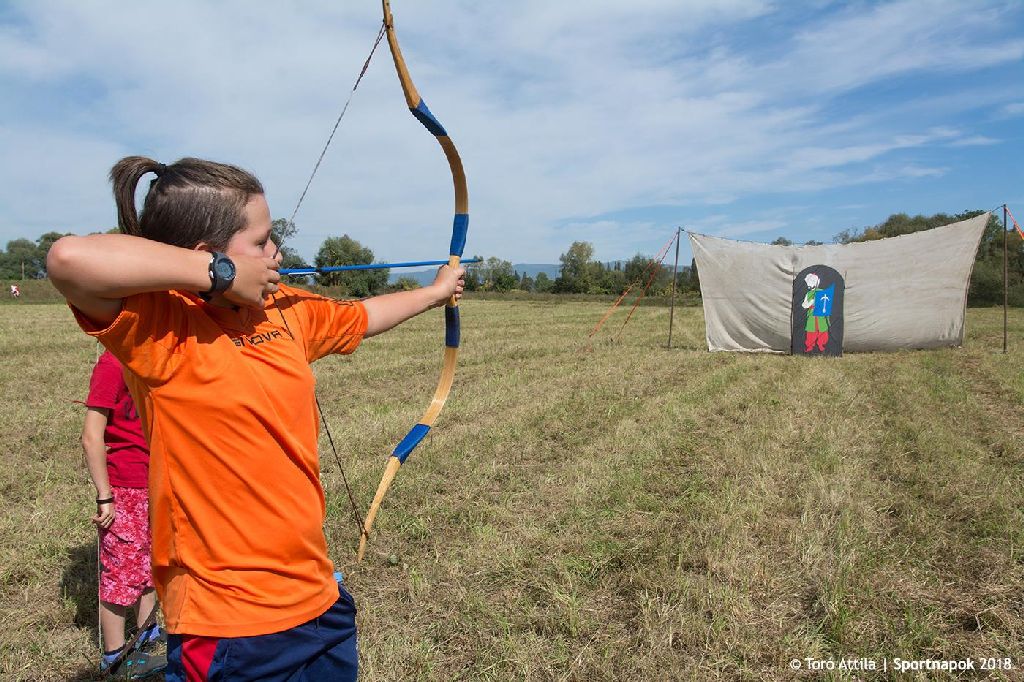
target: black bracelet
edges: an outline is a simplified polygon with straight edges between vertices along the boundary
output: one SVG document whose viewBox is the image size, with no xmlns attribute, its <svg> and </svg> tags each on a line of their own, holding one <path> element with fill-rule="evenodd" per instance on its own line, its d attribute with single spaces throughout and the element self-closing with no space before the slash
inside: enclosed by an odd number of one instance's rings
<svg viewBox="0 0 1024 682">
<path fill-rule="evenodd" d="M 112 503 L 116 500 L 115 499 L 112 495 L 111 497 L 104 499 L 96 499 L 96 504 L 99 505 Z"/>
</svg>

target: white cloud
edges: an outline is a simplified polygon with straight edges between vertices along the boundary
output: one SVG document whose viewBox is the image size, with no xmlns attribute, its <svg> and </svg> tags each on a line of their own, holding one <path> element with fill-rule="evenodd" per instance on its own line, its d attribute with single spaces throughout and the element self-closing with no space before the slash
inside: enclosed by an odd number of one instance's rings
<svg viewBox="0 0 1024 682">
<path fill-rule="evenodd" d="M 116 216 L 106 178 L 110 165 L 107 160 L 121 156 L 121 150 L 115 145 L 104 141 L 48 129 L 0 126 L 0 149 L 4 150 L 4 160 L 0 162 L 0 204 L 4 223 L 19 228 L 8 231 L 3 242 L 19 237 L 35 237 L 47 231 L 70 231 L 84 233 L 109 229 L 116 225 Z"/>
<path fill-rule="evenodd" d="M 985 136 L 977 135 L 954 140 L 950 144 L 951 147 L 962 147 L 985 146 L 989 146 L 999 144 L 999 140 Z"/>
<path fill-rule="evenodd" d="M 740 221 L 731 220 L 727 222 L 720 216 L 717 220 L 696 224 L 694 231 L 709 230 L 708 234 L 722 237 L 735 238 L 757 234 L 762 234 L 785 230 L 788 224 L 785 220 L 777 219 L 772 220 Z M 726 223 L 716 227 L 701 227 L 703 223 L 710 226 L 716 223 Z"/>
<path fill-rule="evenodd" d="M 1000 112 L 1003 116 L 1010 117 L 1014 117 L 1024 115 L 1024 102 L 1015 102 L 1006 104 L 1001 108 Z"/>
<path fill-rule="evenodd" d="M 490 3 L 395 3 L 396 25 L 415 83 L 460 148 L 469 177 L 472 220 L 467 251 L 522 261 L 554 260 L 574 239 L 592 240 L 601 259 L 657 248 L 668 228 L 653 220 L 609 218 L 655 205 L 709 209 L 755 194 L 818 191 L 886 181 L 941 177 L 948 168 L 912 155 L 941 146 L 979 146 L 988 138 L 960 122 L 965 106 L 1020 106 L 990 99 L 966 104 L 957 94 L 972 84 L 953 80 L 945 90 L 906 94 L 885 111 L 855 97 L 859 90 L 895 78 L 964 73 L 1010 65 L 1024 53 L 1024 41 L 985 39 L 1002 7 L 920 1 L 821 9 L 813 21 L 794 25 L 785 5 L 749 0 L 672 0 Z M 120 154 L 144 153 L 165 161 L 189 154 L 224 160 L 254 169 L 265 183 L 275 217 L 289 215 L 377 29 L 376 7 L 311 1 L 292 3 L 79 3 L 67 2 L 15 4 L 22 21 L 0 28 L 0 86 L 30 107 L 1 106 L 5 155 L 0 161 L 0 233 L 11 238 L 41 225 L 61 229 L 110 224 L 113 213 L 104 174 Z M 386 259 L 443 258 L 451 221 L 451 179 L 438 146 L 407 113 L 385 44 L 381 46 L 300 212 L 295 245 L 308 256 L 327 235 L 348 232 Z M 737 222 L 741 229 L 782 227 L 777 217 Z M 771 35 L 743 34 L 770 25 Z M 923 103 L 948 99 L 948 110 Z"/>
</svg>

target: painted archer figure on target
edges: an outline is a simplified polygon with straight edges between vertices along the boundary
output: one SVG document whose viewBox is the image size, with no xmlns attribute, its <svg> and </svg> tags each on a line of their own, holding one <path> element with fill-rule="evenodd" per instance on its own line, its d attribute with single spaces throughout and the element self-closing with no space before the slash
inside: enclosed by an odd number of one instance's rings
<svg viewBox="0 0 1024 682">
<path fill-rule="evenodd" d="M 835 284 L 829 285 L 826 289 L 819 288 L 820 282 L 819 276 L 812 272 L 805 277 L 805 282 L 808 288 L 803 301 L 802 306 L 807 312 L 805 331 L 805 352 L 810 353 L 817 347 L 818 351 L 824 352 L 829 339 L 829 328 L 832 306 L 835 296 Z"/>
<path fill-rule="evenodd" d="M 795 355 L 814 355 L 841 356 L 843 347 L 843 305 L 845 282 L 841 274 L 832 267 L 822 264 L 817 264 L 803 269 L 793 280 L 791 352 Z"/>
</svg>

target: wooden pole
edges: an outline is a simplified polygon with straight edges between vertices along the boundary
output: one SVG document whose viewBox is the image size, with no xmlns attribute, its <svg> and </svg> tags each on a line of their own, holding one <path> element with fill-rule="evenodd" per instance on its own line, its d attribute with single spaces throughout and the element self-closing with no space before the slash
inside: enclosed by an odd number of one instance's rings
<svg viewBox="0 0 1024 682">
<path fill-rule="evenodd" d="M 668 340 L 668 348 L 671 349 L 671 344 L 673 327 L 674 311 L 674 306 L 678 268 L 679 249 L 680 235 L 682 230 L 681 226 L 677 228 L 675 255 L 675 261 L 673 271 L 669 329 Z"/>
<path fill-rule="evenodd" d="M 1004 278 L 1004 318 L 1003 351 L 1005 355 L 1008 351 L 1008 315 L 1007 311 L 1008 307 L 1008 248 L 1007 225 L 1007 208 L 1004 202 L 1003 209 L 1003 234 L 1004 238 L 1003 242 Z"/>
</svg>

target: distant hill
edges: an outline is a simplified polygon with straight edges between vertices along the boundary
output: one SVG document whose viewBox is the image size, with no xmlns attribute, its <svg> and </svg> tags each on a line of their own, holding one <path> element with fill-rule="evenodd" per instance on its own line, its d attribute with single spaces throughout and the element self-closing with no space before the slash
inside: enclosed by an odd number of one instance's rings
<svg viewBox="0 0 1024 682">
<path fill-rule="evenodd" d="M 513 269 L 521 276 L 525 274 L 534 279 L 539 273 L 544 272 L 549 278 L 553 280 L 559 277 L 561 266 L 557 264 L 521 264 L 513 264 Z"/>
<path fill-rule="evenodd" d="M 521 276 L 525 274 L 534 279 L 543 271 L 552 281 L 560 276 L 561 268 L 560 264 L 513 263 L 513 269 Z M 422 286 L 431 284 L 437 269 L 431 268 L 426 270 L 404 271 L 400 269 L 391 271 L 389 278 L 389 283 L 394 283 L 401 277 L 411 278 Z M 627 261 L 617 261 L 604 262 L 603 265 L 608 268 L 613 268 L 617 265 L 624 267 Z"/>
<path fill-rule="evenodd" d="M 521 277 L 524 273 L 535 279 L 540 272 L 544 272 L 553 280 L 559 276 L 561 266 L 557 264 L 530 264 L 513 264 L 513 268 Z M 408 271 L 397 269 L 390 271 L 389 282 L 393 283 L 402 277 L 411 278 L 422 286 L 429 284 L 433 281 L 436 271 L 436 267 L 424 270 Z"/>
</svg>

